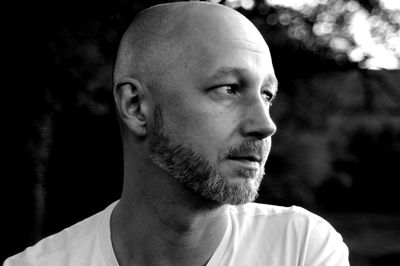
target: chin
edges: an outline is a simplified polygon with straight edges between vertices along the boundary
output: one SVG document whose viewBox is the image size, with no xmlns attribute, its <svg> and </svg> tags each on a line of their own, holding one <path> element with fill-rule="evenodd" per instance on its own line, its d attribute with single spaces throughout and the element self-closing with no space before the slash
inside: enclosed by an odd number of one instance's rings
<svg viewBox="0 0 400 266">
<path fill-rule="evenodd" d="M 228 177 L 224 176 L 221 178 L 225 179 L 223 180 L 224 186 L 220 187 L 221 191 L 217 195 L 213 195 L 213 200 L 217 201 L 221 203 L 233 205 L 242 205 L 249 202 L 253 202 L 258 196 L 258 191 L 262 178 L 259 174 L 252 174 L 250 177 L 248 172 L 247 175 L 233 175 Z"/>
<path fill-rule="evenodd" d="M 221 173 L 221 175 L 225 178 L 228 183 L 255 183 L 263 177 L 264 173 L 257 169 L 243 168 L 239 168 L 234 170 L 228 171 L 225 173 Z"/>
</svg>

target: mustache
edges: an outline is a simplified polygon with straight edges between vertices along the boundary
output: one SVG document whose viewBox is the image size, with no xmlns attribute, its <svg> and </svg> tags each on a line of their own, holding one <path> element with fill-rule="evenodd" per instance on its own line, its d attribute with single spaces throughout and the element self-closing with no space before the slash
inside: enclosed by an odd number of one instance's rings
<svg viewBox="0 0 400 266">
<path fill-rule="evenodd" d="M 225 159 L 231 157 L 236 157 L 248 154 L 258 155 L 257 156 L 263 159 L 268 155 L 268 144 L 266 140 L 265 139 L 263 140 L 246 140 L 240 144 L 236 146 L 230 147 L 225 151 L 220 154 L 219 153 L 218 159 L 220 160 Z"/>
</svg>

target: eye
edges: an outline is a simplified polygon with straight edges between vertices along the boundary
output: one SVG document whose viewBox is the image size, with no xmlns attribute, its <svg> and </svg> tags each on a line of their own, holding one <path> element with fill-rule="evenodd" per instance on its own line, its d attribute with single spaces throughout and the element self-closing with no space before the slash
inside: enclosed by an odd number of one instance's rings
<svg viewBox="0 0 400 266">
<path fill-rule="evenodd" d="M 262 97 L 265 102 L 270 104 L 271 106 L 272 104 L 274 99 L 274 95 L 268 91 L 264 91 L 266 92 L 262 92 Z"/>
<path fill-rule="evenodd" d="M 229 94 L 227 95 L 237 96 L 235 95 L 239 94 L 239 87 L 237 85 L 233 84 L 229 84 L 225 85 L 219 86 L 215 88 L 216 92 L 223 94 Z"/>
<path fill-rule="evenodd" d="M 208 89 L 207 94 L 213 101 L 226 104 L 233 104 L 238 102 L 242 95 L 242 89 L 239 84 L 228 84 L 224 83 L 226 84 L 217 85 Z"/>
<path fill-rule="evenodd" d="M 233 95 L 237 95 L 238 93 L 238 87 L 235 85 L 225 85 L 220 87 L 219 87 L 222 91 L 228 94 Z"/>
</svg>

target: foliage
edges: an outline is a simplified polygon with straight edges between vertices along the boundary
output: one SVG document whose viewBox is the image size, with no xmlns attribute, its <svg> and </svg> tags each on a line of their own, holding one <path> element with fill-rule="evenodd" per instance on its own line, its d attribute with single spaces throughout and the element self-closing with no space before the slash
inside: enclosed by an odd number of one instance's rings
<svg viewBox="0 0 400 266">
<path fill-rule="evenodd" d="M 400 69 L 400 8 L 395 6 L 388 1 L 324 0 L 285 1 L 281 0 L 227 0 L 211 2 L 220 2 L 231 7 L 245 10 L 245 15 L 249 12 L 265 18 L 267 24 L 272 27 L 282 27 L 291 41 L 298 44 L 302 48 L 335 60 L 339 65 L 348 62 L 358 62 L 361 68 L 378 69 L 382 68 L 389 69 Z"/>
</svg>

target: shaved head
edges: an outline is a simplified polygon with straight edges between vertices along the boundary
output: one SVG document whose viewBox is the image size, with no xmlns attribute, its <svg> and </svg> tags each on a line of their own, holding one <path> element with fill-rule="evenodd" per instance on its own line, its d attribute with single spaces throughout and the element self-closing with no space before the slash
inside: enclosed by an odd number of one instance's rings
<svg viewBox="0 0 400 266">
<path fill-rule="evenodd" d="M 203 42 L 222 40 L 224 35 L 231 39 L 233 35 L 240 39 L 245 39 L 249 35 L 256 35 L 259 42 L 266 45 L 263 38 L 251 22 L 237 11 L 222 5 L 204 2 L 174 2 L 176 3 L 163 4 L 151 7 L 138 14 L 125 33 L 121 41 L 114 69 L 114 85 L 122 78 L 128 76 L 139 80 L 143 83 L 157 88 L 163 80 L 170 75 L 169 70 L 176 69 L 178 64 L 183 65 L 188 64 L 193 54 L 198 54 L 198 44 Z"/>
</svg>

